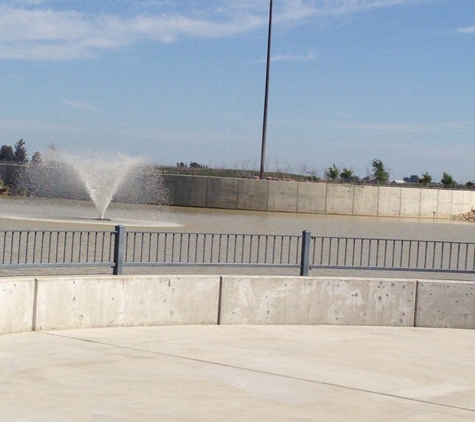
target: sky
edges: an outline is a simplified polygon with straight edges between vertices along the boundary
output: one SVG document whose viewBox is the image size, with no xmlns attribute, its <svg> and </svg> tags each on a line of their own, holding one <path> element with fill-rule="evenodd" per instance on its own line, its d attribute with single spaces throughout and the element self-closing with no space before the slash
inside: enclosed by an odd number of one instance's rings
<svg viewBox="0 0 475 422">
<path fill-rule="evenodd" d="M 47 151 L 50 145 L 69 151 L 121 152 L 134 157 L 143 156 L 160 165 L 195 162 L 212 167 L 259 169 L 264 102 L 269 0 L 0 0 L 0 145 L 12 145 L 24 138 L 28 153 Z M 373 159 L 382 160 L 392 179 L 428 172 L 437 182 L 445 171 L 460 183 L 475 179 L 475 0 L 274 0 L 265 170 L 315 174 L 322 178 L 328 166 L 346 167 L 362 178 L 369 173 Z"/>
</svg>

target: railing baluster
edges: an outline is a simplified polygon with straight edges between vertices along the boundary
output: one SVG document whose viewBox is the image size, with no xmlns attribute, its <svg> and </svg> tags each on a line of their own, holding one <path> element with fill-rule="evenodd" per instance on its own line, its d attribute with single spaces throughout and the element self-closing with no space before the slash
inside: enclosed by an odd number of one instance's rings
<svg viewBox="0 0 475 422">
<path fill-rule="evenodd" d="M 226 235 L 226 249 L 225 262 L 228 262 L 229 257 L 230 241 L 230 234 Z"/>
<path fill-rule="evenodd" d="M 209 234 L 200 234 L 201 241 L 202 243 L 202 253 L 203 251 L 200 263 L 206 263 L 207 250 L 208 240 Z"/>
<path fill-rule="evenodd" d="M 340 238 L 337 238 L 337 242 L 336 257 L 336 263 L 335 263 L 338 267 L 339 262 L 340 248 Z"/>
<path fill-rule="evenodd" d="M 15 233 L 12 234 L 11 249 L 11 254 L 10 263 L 14 263 L 13 256 L 15 242 L 14 244 L 14 237 Z M 18 235 L 19 239 L 21 238 L 20 233 L 19 231 Z M 20 250 L 20 245 L 18 245 L 18 250 Z"/>
<path fill-rule="evenodd" d="M 459 269 L 460 261 L 460 242 L 457 246 L 457 264 L 456 269 Z"/>
<path fill-rule="evenodd" d="M 187 247 L 186 259 L 186 263 L 192 262 L 192 253 L 194 249 L 194 245 L 193 238 L 191 233 L 186 233 L 185 236 L 185 240 Z"/>
<path fill-rule="evenodd" d="M 301 236 L 291 235 L 162 232 L 132 232 L 124 233 L 124 265 L 202 265 L 283 266 L 291 268 L 301 267 L 303 245 Z M 308 262 L 309 268 L 366 268 L 388 270 L 435 271 L 475 273 L 475 243 L 435 241 L 408 239 L 393 239 L 310 236 Z M 115 232 L 99 231 L 12 230 L 0 232 L 0 257 L 4 266 L 14 267 L 51 266 L 77 266 L 113 263 L 114 249 L 113 241 Z"/>
<path fill-rule="evenodd" d="M 372 243 L 372 239 L 369 239 L 369 244 L 368 255 L 368 259 L 367 266 L 370 267 L 371 265 L 371 251 Z"/>
<path fill-rule="evenodd" d="M 376 257 L 375 261 L 374 266 L 377 267 L 379 262 L 379 247 L 380 239 L 377 239 L 376 242 Z"/>
<path fill-rule="evenodd" d="M 452 267 L 452 260 L 453 246 L 453 242 L 450 242 L 450 247 L 449 251 L 450 249 L 449 256 L 449 267 L 447 268 L 451 269 Z"/>
</svg>

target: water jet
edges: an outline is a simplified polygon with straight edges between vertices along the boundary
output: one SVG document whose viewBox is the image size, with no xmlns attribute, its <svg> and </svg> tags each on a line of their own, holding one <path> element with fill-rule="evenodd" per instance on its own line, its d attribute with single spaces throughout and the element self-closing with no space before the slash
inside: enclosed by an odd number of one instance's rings
<svg viewBox="0 0 475 422">
<path fill-rule="evenodd" d="M 98 212 L 97 220 L 110 221 L 105 215 L 111 201 L 139 204 L 154 204 L 158 205 L 166 203 L 166 193 L 159 174 L 148 162 L 144 157 L 131 157 L 125 154 L 93 151 L 74 152 L 52 149 L 38 161 L 29 163 L 23 170 L 19 178 L 19 186 L 30 195 L 44 197 L 70 199 L 90 199 Z"/>
</svg>

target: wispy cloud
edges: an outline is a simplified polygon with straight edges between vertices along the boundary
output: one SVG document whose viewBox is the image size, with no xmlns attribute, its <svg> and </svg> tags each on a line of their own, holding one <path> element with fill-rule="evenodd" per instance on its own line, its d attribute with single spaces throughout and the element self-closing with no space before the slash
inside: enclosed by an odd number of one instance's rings
<svg viewBox="0 0 475 422">
<path fill-rule="evenodd" d="M 469 34 L 475 34 L 475 26 L 472 26 L 470 27 L 459 28 L 458 31 L 459 32 Z"/>
<path fill-rule="evenodd" d="M 0 59 L 67 60 L 93 57 L 106 50 L 112 50 L 150 40 L 163 43 L 170 43 L 185 38 L 223 38 L 251 32 L 267 25 L 268 0 L 218 0 L 211 2 L 191 2 L 183 0 L 132 1 L 120 0 L 121 7 L 117 9 L 115 2 L 104 1 L 85 4 L 81 1 L 67 0 L 11 0 L 0 3 Z M 277 0 L 275 4 L 275 24 L 290 22 L 298 24 L 319 16 L 347 14 L 406 4 L 414 4 L 429 0 Z M 299 58 L 282 56 L 281 60 L 294 60 Z"/>
<path fill-rule="evenodd" d="M 392 122 L 365 123 L 327 122 L 292 120 L 292 124 L 309 125 L 315 128 L 322 129 L 347 130 L 374 133 L 388 133 L 411 134 L 434 133 L 448 132 L 459 133 L 469 131 L 475 129 L 475 120 L 471 121 L 456 121 L 419 123 L 407 122 L 402 123 Z M 341 116 L 344 119 L 353 119 L 353 116 L 342 113 Z"/>
<path fill-rule="evenodd" d="M 93 106 L 82 101 L 64 99 L 64 100 L 59 101 L 63 104 L 73 109 L 83 111 L 93 111 L 97 110 Z"/>
<path fill-rule="evenodd" d="M 310 51 L 306 54 L 301 55 L 297 54 L 278 54 L 272 55 L 271 60 L 273 62 L 300 62 L 311 61 L 316 60 L 317 56 L 314 51 Z M 262 63 L 266 62 L 266 58 L 264 57 L 256 61 L 256 63 Z"/>
<path fill-rule="evenodd" d="M 375 132 L 409 133 L 421 133 L 447 131 L 463 131 L 471 129 L 475 126 L 475 121 L 465 121 L 461 122 L 451 122 L 429 123 L 387 123 L 365 124 L 364 123 L 358 124 L 334 124 L 333 126 L 337 128 Z"/>
<path fill-rule="evenodd" d="M 271 60 L 274 61 L 311 61 L 316 59 L 316 55 L 312 50 L 305 55 L 285 54 L 284 54 L 272 56 Z"/>
</svg>

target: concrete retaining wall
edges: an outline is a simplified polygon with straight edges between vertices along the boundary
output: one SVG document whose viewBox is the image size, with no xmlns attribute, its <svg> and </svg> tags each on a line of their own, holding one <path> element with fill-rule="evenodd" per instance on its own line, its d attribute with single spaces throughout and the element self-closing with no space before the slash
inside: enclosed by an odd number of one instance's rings
<svg viewBox="0 0 475 422">
<path fill-rule="evenodd" d="M 290 324 L 353 325 L 402 326 L 413 326 L 416 288 L 416 280 L 389 280 L 346 278 L 248 277 L 223 277 L 221 316 L 221 324 Z"/>
<path fill-rule="evenodd" d="M 33 278 L 14 278 L 12 279 L 0 279 L 0 334 L 31 331 L 34 323 L 34 311 L 35 305 L 34 301 L 35 293 L 35 283 Z"/>
<path fill-rule="evenodd" d="M 463 328 L 475 328 L 475 283 L 471 282 L 453 282 L 449 281 L 433 283 L 435 282 L 418 282 L 418 304 L 416 314 L 416 320 L 417 326 L 424 327 Z"/>
<path fill-rule="evenodd" d="M 475 191 L 465 191 L 419 188 L 407 188 L 395 186 L 344 185 L 328 183 L 293 182 L 174 175 L 166 175 L 165 184 L 169 190 L 171 203 L 178 206 L 217 208 L 262 211 L 268 211 L 366 216 L 404 217 L 413 218 L 449 218 L 453 215 L 469 212 L 475 205 Z"/>
<path fill-rule="evenodd" d="M 237 276 L 97 276 L 18 278 L 0 279 L 0 334 L 39 330 L 124 326 L 191 324 L 315 324 L 422 327 L 475 328 L 475 283 L 469 282 L 368 278 Z"/>
<path fill-rule="evenodd" d="M 217 324 L 220 277 L 139 276 L 135 277 L 104 277 L 78 277 L 38 279 L 36 322 L 34 330 L 49 330 L 75 328 L 151 325 Z"/>
</svg>

